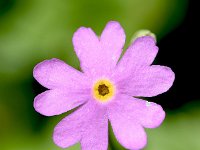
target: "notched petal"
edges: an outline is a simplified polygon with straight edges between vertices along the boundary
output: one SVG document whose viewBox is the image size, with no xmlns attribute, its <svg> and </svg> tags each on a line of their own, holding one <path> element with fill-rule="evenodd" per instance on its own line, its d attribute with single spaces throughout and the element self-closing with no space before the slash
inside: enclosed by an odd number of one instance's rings
<svg viewBox="0 0 200 150">
<path fill-rule="evenodd" d="M 75 93 L 62 89 L 63 90 L 57 89 L 53 90 L 49 90 L 42 93 L 35 97 L 34 102 L 34 107 L 36 111 L 43 115 L 48 116 L 52 116 L 61 114 L 66 112 L 82 104 L 88 100 L 88 96 L 86 96 L 81 94 Z"/>
<path fill-rule="evenodd" d="M 151 65 L 153 66 L 149 66 L 139 69 L 135 72 L 134 72 L 122 82 L 121 82 L 119 86 L 125 88 L 121 88 L 121 92 L 132 96 L 147 97 L 151 97 L 156 96 L 165 92 L 169 90 L 169 89 L 173 84 L 175 78 L 175 74 L 174 73 L 169 67 L 156 65 Z"/>
<path fill-rule="evenodd" d="M 34 77 L 40 84 L 49 89 L 51 89 L 63 87 L 79 88 L 86 87 L 89 85 L 89 81 L 84 75 L 84 74 L 75 69 L 59 59 L 53 58 L 54 59 L 46 60 L 36 65 L 33 71 L 33 75 Z"/>
</svg>

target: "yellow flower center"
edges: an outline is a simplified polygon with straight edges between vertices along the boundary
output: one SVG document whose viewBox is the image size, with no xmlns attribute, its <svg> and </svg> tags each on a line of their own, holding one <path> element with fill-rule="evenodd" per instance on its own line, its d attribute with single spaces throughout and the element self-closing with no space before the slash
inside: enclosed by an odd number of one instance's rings
<svg viewBox="0 0 200 150">
<path fill-rule="evenodd" d="M 115 88 L 114 84 L 110 81 L 106 79 L 103 79 L 99 80 L 94 84 L 93 89 L 93 95 L 96 100 L 100 102 L 107 102 L 114 96 L 115 92 Z"/>
</svg>

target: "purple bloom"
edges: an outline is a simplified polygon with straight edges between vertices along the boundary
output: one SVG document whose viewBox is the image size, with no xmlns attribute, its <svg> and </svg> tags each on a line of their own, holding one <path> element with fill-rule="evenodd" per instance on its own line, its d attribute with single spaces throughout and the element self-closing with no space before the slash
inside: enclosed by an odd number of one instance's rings
<svg viewBox="0 0 200 150">
<path fill-rule="evenodd" d="M 164 119 L 165 113 L 160 105 L 137 98 L 138 97 L 150 97 L 158 95 L 167 91 L 172 86 L 175 76 L 172 70 L 168 67 L 156 65 L 151 65 L 158 51 L 154 38 L 147 36 L 141 37 L 135 40 L 127 50 L 123 57 L 119 60 L 125 41 L 125 34 L 123 29 L 118 22 L 111 21 L 107 24 L 100 37 L 99 37 L 89 28 L 82 27 L 77 30 L 73 37 L 73 43 L 75 51 L 80 61 L 82 72 L 76 70 L 60 60 L 56 59 L 46 60 L 38 64 L 34 69 L 33 73 L 34 77 L 40 84 L 49 89 L 35 97 L 34 104 L 35 111 L 47 116 L 59 115 L 78 106 L 80 106 L 76 111 L 65 118 L 55 127 L 53 137 L 55 143 L 62 148 L 68 147 L 80 141 L 82 150 L 106 150 L 108 146 L 108 120 L 110 121 L 115 135 L 118 141 L 126 148 L 134 150 L 144 148 L 147 142 L 146 134 L 143 128 L 154 128 L 159 126 Z"/>
</svg>

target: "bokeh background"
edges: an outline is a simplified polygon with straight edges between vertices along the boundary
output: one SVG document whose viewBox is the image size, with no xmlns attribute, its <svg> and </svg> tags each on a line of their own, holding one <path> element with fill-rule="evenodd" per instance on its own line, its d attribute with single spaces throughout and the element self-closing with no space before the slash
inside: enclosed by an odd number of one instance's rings
<svg viewBox="0 0 200 150">
<path fill-rule="evenodd" d="M 156 129 L 147 129 L 149 142 L 145 150 L 200 150 L 200 102 L 199 57 L 198 53 L 199 49 L 199 14 L 198 1 L 186 0 L 86 0 L 0 0 L 0 150 L 60 150 L 52 141 L 52 133 L 54 127 L 66 114 L 60 116 L 50 117 L 43 117 L 33 110 L 33 100 L 36 95 L 46 90 L 34 80 L 32 74 L 32 69 L 38 62 L 55 57 L 63 60 L 75 68 L 79 68 L 79 62 L 74 52 L 71 40 L 73 34 L 79 26 L 89 26 L 99 35 L 106 24 L 109 20 L 118 20 L 124 28 L 127 36 L 126 47 L 128 46 L 134 33 L 141 29 L 148 29 L 155 33 L 160 51 L 154 63 L 171 67 L 176 74 L 176 79 L 173 87 L 167 93 L 148 99 L 162 105 L 167 114 L 166 119 L 162 125 Z M 112 131 L 110 133 L 109 150 L 123 150 L 114 137 Z M 81 145 L 77 144 L 68 149 L 70 150 L 79 150 Z"/>
</svg>

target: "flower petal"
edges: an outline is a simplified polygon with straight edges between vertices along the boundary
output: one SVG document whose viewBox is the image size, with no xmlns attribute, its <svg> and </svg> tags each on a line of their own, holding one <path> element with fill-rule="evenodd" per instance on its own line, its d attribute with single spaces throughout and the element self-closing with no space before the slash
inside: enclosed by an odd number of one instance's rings
<svg viewBox="0 0 200 150">
<path fill-rule="evenodd" d="M 53 90 L 49 90 L 42 93 L 35 97 L 34 102 L 34 107 L 36 111 L 43 115 L 48 116 L 58 115 L 68 111 L 82 104 L 89 99 L 88 98 L 88 97 L 84 95 L 63 90 L 57 89 Z"/>
<path fill-rule="evenodd" d="M 146 128 L 155 128 L 159 126 L 160 126 L 163 121 L 165 117 L 165 113 L 161 106 L 153 102 L 149 102 L 144 100 L 137 99 L 135 100 L 130 102 L 134 103 L 135 107 L 133 108 L 137 109 L 137 114 L 138 114 L 137 116 L 139 120 L 140 118 L 140 123 Z"/>
<path fill-rule="evenodd" d="M 148 101 L 136 98 L 126 95 L 120 95 L 113 105 L 112 107 L 114 107 L 117 112 L 122 113 L 120 112 L 124 113 L 125 116 L 126 114 L 126 118 L 134 118 L 136 122 L 137 122 L 147 128 L 155 128 L 159 126 L 163 121 L 165 117 L 165 113 L 160 105 L 157 104 L 153 102 L 148 102 Z"/>
<path fill-rule="evenodd" d="M 119 86 L 122 87 L 121 92 L 124 93 L 128 94 L 132 96 L 136 96 L 149 97 L 155 96 L 165 92 L 171 87 L 174 81 L 175 77 L 175 75 L 173 71 L 168 67 L 156 65 L 152 65 L 154 66 L 146 67 L 142 68 L 135 72 L 128 78 L 122 82 L 119 82 Z"/>
<path fill-rule="evenodd" d="M 128 48 L 121 61 L 125 64 L 123 65 L 127 64 L 129 65 L 136 66 L 151 65 L 154 60 L 156 56 L 158 51 L 158 47 L 156 46 L 156 42 L 154 38 L 150 36 L 142 36 L 144 37 L 140 37 L 135 40 L 132 45 Z"/>
<path fill-rule="evenodd" d="M 125 40 L 125 35 L 123 30 L 119 23 L 115 22 L 109 22 L 106 26 L 100 38 L 100 41 L 93 31 L 89 28 L 82 27 L 77 30 L 74 34 L 73 39 L 73 43 L 76 53 L 80 60 L 82 71 L 88 74 L 101 74 L 107 72 L 108 72 L 115 66 L 122 51 L 122 48 L 124 44 Z"/>
<path fill-rule="evenodd" d="M 95 106 L 94 105 L 95 110 L 93 110 L 93 113 L 91 117 L 87 121 L 87 123 L 83 132 L 82 136 L 81 145 L 81 149 L 84 150 L 107 150 L 108 146 L 108 118 L 106 112 L 104 108 L 99 108 Z"/>
<path fill-rule="evenodd" d="M 109 63 L 110 65 L 109 66 L 113 68 L 116 64 L 122 52 L 123 47 L 125 43 L 125 39 L 126 37 L 123 29 L 119 23 L 115 21 L 112 21 L 108 22 L 101 35 L 100 40 L 103 51 L 103 56 L 106 57 L 107 61 L 111 61 Z"/>
<path fill-rule="evenodd" d="M 131 120 L 126 120 L 123 118 L 116 118 L 113 116 L 110 117 L 113 118 L 114 121 L 111 120 L 111 124 L 112 124 L 113 131 L 117 139 L 125 148 L 130 149 L 141 149 L 145 147 L 147 143 L 147 139 L 146 134 L 142 126 L 136 123 L 131 122 Z"/>
<path fill-rule="evenodd" d="M 94 69 L 98 68 L 98 63 L 99 63 L 97 58 L 100 57 L 101 57 L 100 52 L 100 45 L 99 40 L 95 33 L 93 32 L 91 28 L 81 27 L 74 33 L 72 41 L 73 41 L 74 48 L 77 55 L 80 61 L 81 69 L 82 69 L 84 73 L 90 74 L 92 72 L 97 71 Z"/>
<path fill-rule="evenodd" d="M 58 145 L 59 147 L 66 148 L 75 144 L 79 142 L 81 138 L 81 135 L 82 125 L 85 119 L 88 119 L 86 118 L 85 118 L 87 111 L 87 104 L 85 104 L 77 110 L 63 119 L 58 123 L 54 129 L 53 137 L 54 143 Z"/>
<path fill-rule="evenodd" d="M 70 146 L 80 141 L 81 141 L 81 144 L 82 150 L 95 149 L 97 149 L 106 150 L 108 145 L 108 120 L 106 115 L 105 114 L 105 110 L 97 106 L 95 106 L 93 102 L 90 101 L 81 107 L 76 111 L 65 118 L 55 127 L 53 138 L 55 143 L 59 146 L 63 148 L 69 147 Z"/>
<path fill-rule="evenodd" d="M 147 141 L 146 133 L 145 132 L 143 128 L 139 123 L 137 119 L 130 110 L 130 109 L 125 108 L 130 106 L 124 102 L 124 99 L 120 99 L 120 100 L 122 104 L 121 106 L 120 103 L 116 104 L 116 103 L 111 105 L 108 110 L 109 119 L 111 123 L 113 130 L 114 133 L 117 139 L 125 148 L 130 149 L 141 149 L 146 145 Z"/>
<path fill-rule="evenodd" d="M 33 71 L 33 75 L 36 80 L 42 85 L 47 88 L 50 89 L 61 87 L 68 87 L 79 88 L 80 86 L 84 87 L 84 86 L 88 85 L 89 82 L 85 76 L 80 72 L 69 66 L 64 62 L 58 59 L 53 58 L 55 59 L 46 60 L 36 65 Z"/>
<path fill-rule="evenodd" d="M 116 75 L 120 77 L 120 76 L 124 78 L 127 76 L 128 76 L 131 74 L 140 67 L 147 66 L 151 65 L 156 56 L 158 51 L 158 46 L 157 48 L 155 40 L 153 37 L 149 36 L 145 36 L 137 38 L 127 50 L 122 58 L 119 62 L 116 68 Z"/>
</svg>

